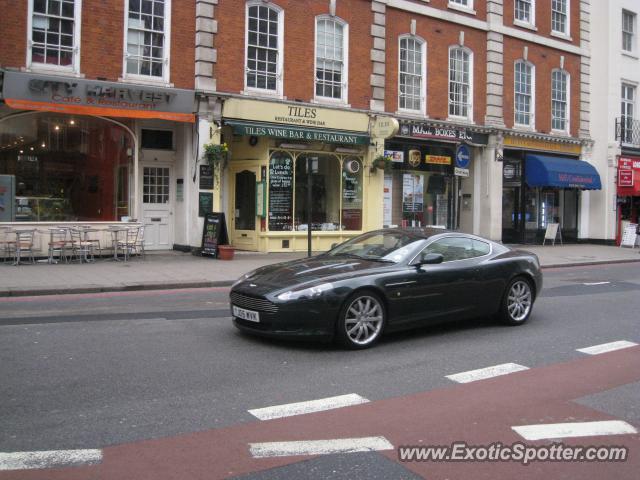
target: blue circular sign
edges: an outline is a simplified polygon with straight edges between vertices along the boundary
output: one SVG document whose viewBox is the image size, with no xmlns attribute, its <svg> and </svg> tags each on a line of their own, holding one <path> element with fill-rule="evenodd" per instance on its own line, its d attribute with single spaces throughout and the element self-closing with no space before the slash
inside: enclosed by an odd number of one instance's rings
<svg viewBox="0 0 640 480">
<path fill-rule="evenodd" d="M 455 162 L 457 167 L 462 168 L 468 168 L 470 163 L 471 157 L 471 153 L 469 147 L 466 145 L 462 144 L 457 147 L 455 158 Z"/>
</svg>

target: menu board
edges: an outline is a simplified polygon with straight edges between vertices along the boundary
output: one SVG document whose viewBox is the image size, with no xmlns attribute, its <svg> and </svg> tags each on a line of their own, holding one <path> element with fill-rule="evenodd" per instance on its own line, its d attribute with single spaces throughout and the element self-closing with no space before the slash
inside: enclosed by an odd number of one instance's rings
<svg viewBox="0 0 640 480">
<path fill-rule="evenodd" d="M 228 244 L 228 238 L 224 213 L 220 212 L 210 212 L 205 215 L 201 249 L 201 254 L 204 256 L 211 256 L 217 259 L 218 251 L 218 245 L 224 245 Z"/>
<path fill-rule="evenodd" d="M 422 175 L 408 174 L 403 174 L 403 212 L 408 213 L 418 213 L 423 211 L 424 201 L 424 178 Z"/>
<path fill-rule="evenodd" d="M 282 156 L 278 157 L 274 155 L 270 160 L 269 169 L 269 202 L 268 223 L 270 231 L 288 231 L 292 230 L 293 208 L 293 160 L 288 156 Z"/>
<path fill-rule="evenodd" d="M 214 187 L 213 170 L 212 166 L 207 164 L 199 165 L 199 188 L 205 190 L 212 190 Z"/>
<path fill-rule="evenodd" d="M 198 217 L 205 217 L 207 213 L 211 212 L 213 208 L 213 193 L 209 192 L 199 192 L 199 196 L 198 209 L 199 210 Z"/>
</svg>

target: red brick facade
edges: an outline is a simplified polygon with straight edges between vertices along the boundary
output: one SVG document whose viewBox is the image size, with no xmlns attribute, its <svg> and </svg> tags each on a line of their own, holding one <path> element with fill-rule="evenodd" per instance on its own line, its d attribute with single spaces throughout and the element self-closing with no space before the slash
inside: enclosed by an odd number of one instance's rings
<svg viewBox="0 0 640 480">
<path fill-rule="evenodd" d="M 123 77 L 124 19 L 125 0 L 83 0 L 82 5 L 82 13 L 80 51 L 80 72 L 87 78 L 103 78 L 110 81 L 116 81 Z M 195 31 L 195 0 L 173 0 L 171 14 L 170 82 L 177 88 L 193 89 L 194 85 Z M 0 8 L 3 13 L 0 17 L 0 67 L 23 68 L 26 64 L 28 0 L 14 1 L 0 0 Z"/>
</svg>

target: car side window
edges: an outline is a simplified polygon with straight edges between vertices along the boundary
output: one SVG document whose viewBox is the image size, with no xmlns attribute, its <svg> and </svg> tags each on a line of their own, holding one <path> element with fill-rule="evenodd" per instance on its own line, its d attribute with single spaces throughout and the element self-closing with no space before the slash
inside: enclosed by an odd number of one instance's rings
<svg viewBox="0 0 640 480">
<path fill-rule="evenodd" d="M 446 237 L 431 243 L 420 254 L 423 259 L 428 254 L 435 253 L 443 255 L 443 262 L 447 262 L 472 258 L 482 255 L 482 254 L 476 252 L 473 239 L 462 237 Z"/>
<path fill-rule="evenodd" d="M 488 243 L 478 240 L 473 239 L 475 240 L 472 240 L 473 244 L 473 247 L 475 254 L 474 256 L 483 256 L 489 254 L 491 250 L 490 246 Z"/>
</svg>

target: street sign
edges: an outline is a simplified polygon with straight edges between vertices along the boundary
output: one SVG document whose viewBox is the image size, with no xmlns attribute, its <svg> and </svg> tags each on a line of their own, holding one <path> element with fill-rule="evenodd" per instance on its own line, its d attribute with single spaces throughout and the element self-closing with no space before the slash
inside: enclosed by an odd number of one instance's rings
<svg viewBox="0 0 640 480">
<path fill-rule="evenodd" d="M 455 166 L 466 170 L 469 166 L 471 158 L 471 154 L 470 149 L 467 145 L 463 144 L 459 144 L 457 148 L 455 158 Z"/>
<path fill-rule="evenodd" d="M 455 176 L 465 177 L 469 177 L 469 169 L 456 167 L 455 166 L 454 171 Z"/>
<path fill-rule="evenodd" d="M 633 187 L 634 183 L 634 179 L 633 170 L 622 170 L 622 169 L 618 171 L 618 186 L 623 187 Z"/>
</svg>

